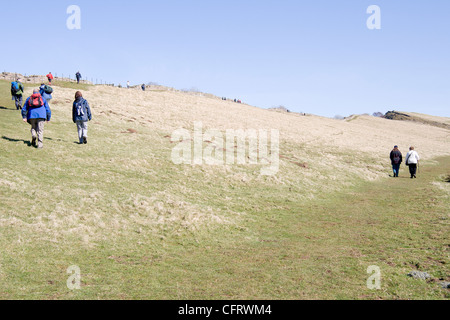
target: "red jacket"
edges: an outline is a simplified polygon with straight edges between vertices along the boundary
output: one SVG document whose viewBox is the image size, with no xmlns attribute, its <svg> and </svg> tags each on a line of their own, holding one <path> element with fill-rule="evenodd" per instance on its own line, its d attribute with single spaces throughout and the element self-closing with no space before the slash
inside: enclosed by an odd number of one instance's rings
<svg viewBox="0 0 450 320">
<path fill-rule="evenodd" d="M 46 76 L 48 79 L 54 79 L 52 74 L 51 73 Z"/>
</svg>

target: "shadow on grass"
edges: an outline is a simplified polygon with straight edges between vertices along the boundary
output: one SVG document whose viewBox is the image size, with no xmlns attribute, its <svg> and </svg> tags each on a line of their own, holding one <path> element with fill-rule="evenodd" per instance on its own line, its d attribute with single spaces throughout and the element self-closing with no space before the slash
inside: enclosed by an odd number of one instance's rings
<svg viewBox="0 0 450 320">
<path fill-rule="evenodd" d="M 11 142 L 24 142 L 22 143 L 29 145 L 27 146 L 31 146 L 31 142 L 27 140 L 19 139 L 15 139 L 4 136 L 2 136 L 2 139 Z M 55 139 L 48 137 L 44 137 L 44 140 L 55 141 Z M 64 140 L 60 139 L 56 139 L 56 141 L 61 142 L 65 142 Z"/>
<path fill-rule="evenodd" d="M 15 139 L 4 136 L 2 136 L 2 139 L 6 140 L 10 142 L 22 142 L 28 146 L 31 147 L 31 141 L 29 141 L 21 139 Z"/>
<path fill-rule="evenodd" d="M 12 109 L 4 107 L 5 106 L 0 106 L 0 110 L 16 111 L 18 111 L 16 108 Z"/>
<path fill-rule="evenodd" d="M 407 179 L 408 178 L 409 180 L 409 177 L 405 176 L 399 176 L 395 178 L 398 179 Z M 393 175 L 389 174 L 389 177 L 394 178 Z"/>
</svg>

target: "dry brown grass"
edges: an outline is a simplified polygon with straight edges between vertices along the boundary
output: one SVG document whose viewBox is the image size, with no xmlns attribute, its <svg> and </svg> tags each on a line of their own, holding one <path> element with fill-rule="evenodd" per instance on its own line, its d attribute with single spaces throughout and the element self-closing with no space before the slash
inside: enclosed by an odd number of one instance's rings
<svg viewBox="0 0 450 320">
<path fill-rule="evenodd" d="M 364 293 L 366 266 L 394 258 L 393 281 L 383 298 L 408 298 L 411 291 L 418 297 L 428 297 L 422 287 L 411 289 L 402 263 L 420 259 L 398 251 L 412 246 L 422 255 L 440 259 L 445 248 L 444 234 L 448 204 L 448 183 L 443 182 L 446 167 L 433 165 L 439 162 L 433 157 L 450 154 L 448 130 L 415 123 L 397 122 L 361 115 L 348 122 L 318 117 L 274 112 L 198 94 L 159 89 L 146 92 L 102 86 L 92 87 L 82 93 L 91 105 L 94 119 L 89 125 L 89 145 L 76 145 L 76 129 L 71 120 L 72 101 L 76 90 L 55 86 L 52 123 L 46 125 L 44 152 L 28 148 L 29 129 L 6 99 L 0 102 L 7 108 L 0 110 L 7 121 L 2 122 L 0 195 L 0 242 L 4 248 L 0 257 L 0 297 L 75 298 L 122 298 L 123 294 L 139 298 L 290 298 L 355 298 Z M 202 121 L 205 129 L 279 129 L 281 137 L 280 171 L 274 176 L 261 176 L 260 165 L 230 165 L 208 166 L 174 165 L 171 160 L 172 143 L 169 136 L 178 128 L 193 129 L 194 121 Z M 395 143 L 405 152 L 412 143 L 424 159 L 424 173 L 410 185 L 409 179 L 384 179 L 390 171 L 389 153 Z M 78 293 L 66 292 L 66 268 L 74 263 L 82 267 L 84 288 Z M 420 248 L 437 248 L 434 256 Z M 436 267 L 434 276 L 439 277 L 444 267 Z M 0 82 L 3 92 L 8 92 L 10 85 Z M 441 298 L 443 294 L 430 290 L 430 296 Z M 59 289 L 47 282 L 59 279 Z"/>
<path fill-rule="evenodd" d="M 52 241 L 68 235 L 82 235 L 86 242 L 100 240 L 132 230 L 139 233 L 142 228 L 156 232 L 162 229 L 174 233 L 184 230 L 195 230 L 206 225 L 236 224 L 247 209 L 230 208 L 224 209 L 210 201 L 215 197 L 221 197 L 217 190 L 209 198 L 204 195 L 203 184 L 226 188 L 258 188 L 266 186 L 268 190 L 274 186 L 281 190 L 288 187 L 297 190 L 290 196 L 293 202 L 313 198 L 317 195 L 335 192 L 352 185 L 360 178 L 371 181 L 386 175 L 389 165 L 388 154 L 396 143 L 405 154 L 410 145 L 415 145 L 423 160 L 431 164 L 434 157 L 450 154 L 449 134 L 448 130 L 415 123 L 393 121 L 369 116 L 359 116 L 350 121 L 343 121 L 314 116 L 302 116 L 291 113 L 278 113 L 213 97 L 170 90 L 142 91 L 138 89 L 129 89 L 104 86 L 95 86 L 82 93 L 89 102 L 94 116 L 91 126 L 100 135 L 104 135 L 103 142 L 111 151 L 111 158 L 93 157 L 85 159 L 72 154 L 70 162 L 82 161 L 93 166 L 106 167 L 111 164 L 119 171 L 131 170 L 140 174 L 157 176 L 168 167 L 174 167 L 169 155 L 174 145 L 170 143 L 170 136 L 175 129 L 186 128 L 192 131 L 194 122 L 203 122 L 204 129 L 212 128 L 224 131 L 228 129 L 279 129 L 281 140 L 280 171 L 276 176 L 265 177 L 260 175 L 258 166 L 185 166 L 177 168 L 177 174 L 192 182 L 174 180 L 166 190 L 138 190 L 113 200 L 107 216 L 102 208 L 102 199 L 108 199 L 108 190 L 97 184 L 89 191 L 71 186 L 69 192 L 83 200 L 76 209 L 68 202 L 60 186 L 46 190 L 33 190 L 37 195 L 56 195 L 58 205 L 50 210 L 45 208 L 25 223 L 15 216 L 0 220 L 0 225 L 20 224 L 34 233 L 39 232 Z M 51 105 L 57 121 L 70 123 L 73 97 L 76 90 L 56 86 Z M 0 185 L 15 191 L 28 187 L 29 183 L 27 176 L 4 171 Z M 108 185 L 122 178 L 116 176 L 102 176 L 101 172 L 93 171 L 94 178 Z M 65 148 L 55 152 L 64 158 L 68 155 Z M 66 169 L 55 166 L 54 171 L 63 173 Z M 238 197 L 230 200 L 235 204 L 241 201 Z M 258 207 L 252 209 L 259 210 L 265 207 L 263 203 Z M 33 88 L 28 87 L 25 94 L 30 94 Z"/>
<path fill-rule="evenodd" d="M 294 114 L 276 113 L 245 105 L 217 99 L 194 96 L 180 92 L 142 92 L 138 90 L 131 90 L 98 86 L 86 93 L 86 97 L 94 107 L 96 112 L 116 121 L 130 121 L 169 133 L 179 128 L 192 128 L 193 121 L 202 121 L 206 127 L 223 130 L 230 129 L 280 129 L 282 139 L 309 148 L 319 150 L 326 155 L 330 149 L 340 149 L 346 152 L 361 152 L 369 154 L 383 161 L 395 143 L 404 150 L 411 145 L 415 145 L 417 150 L 423 155 L 424 160 L 431 159 L 437 156 L 450 154 L 448 135 L 448 130 L 412 123 L 394 122 L 368 116 L 361 116 L 352 122 L 348 122 L 314 116 L 301 116 Z M 425 118 L 450 122 L 449 118 L 422 116 Z M 68 90 L 60 93 L 64 98 L 73 94 L 73 90 Z"/>
</svg>

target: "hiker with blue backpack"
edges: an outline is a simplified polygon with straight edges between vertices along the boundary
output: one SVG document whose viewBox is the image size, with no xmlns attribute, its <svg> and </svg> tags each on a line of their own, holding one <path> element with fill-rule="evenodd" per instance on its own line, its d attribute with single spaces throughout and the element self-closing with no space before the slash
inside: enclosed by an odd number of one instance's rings
<svg viewBox="0 0 450 320">
<path fill-rule="evenodd" d="M 394 178 L 397 177 L 399 177 L 399 174 L 400 166 L 403 160 L 402 155 L 402 154 L 399 149 L 398 146 L 394 146 L 394 149 L 391 151 L 390 156 L 392 167 L 393 168 Z"/>
<path fill-rule="evenodd" d="M 17 79 L 17 80 L 11 83 L 11 90 L 12 100 L 16 101 L 15 102 L 15 105 L 17 110 L 21 110 L 22 109 L 23 95 L 24 91 L 24 87 L 22 83 L 21 84 L 20 79 Z"/>
<path fill-rule="evenodd" d="M 31 132 L 32 138 L 31 145 L 40 149 L 43 148 L 43 139 L 44 125 L 45 121 L 50 122 L 51 118 L 51 111 L 47 102 L 41 95 L 37 89 L 35 89 L 30 97 L 26 101 L 22 109 L 22 117 L 24 122 L 28 122 L 31 126 Z"/>
<path fill-rule="evenodd" d="M 53 89 L 49 86 L 42 83 L 40 87 L 40 93 L 43 98 L 48 102 L 52 99 L 52 97 Z"/>
<path fill-rule="evenodd" d="M 75 100 L 73 104 L 73 122 L 76 123 L 77 127 L 79 140 L 79 144 L 87 144 L 88 122 L 92 120 L 92 117 L 90 107 L 87 101 L 83 97 L 81 92 L 77 91 L 75 95 Z"/>
</svg>

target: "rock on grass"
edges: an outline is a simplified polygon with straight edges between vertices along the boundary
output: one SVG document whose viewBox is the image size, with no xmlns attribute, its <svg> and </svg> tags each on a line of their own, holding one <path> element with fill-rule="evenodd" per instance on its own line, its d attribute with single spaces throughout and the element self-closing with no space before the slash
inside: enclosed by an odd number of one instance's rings
<svg viewBox="0 0 450 320">
<path fill-rule="evenodd" d="M 413 271 L 409 273 L 408 276 L 413 278 L 416 279 L 426 280 L 431 278 L 431 276 L 426 272 Z"/>
</svg>

